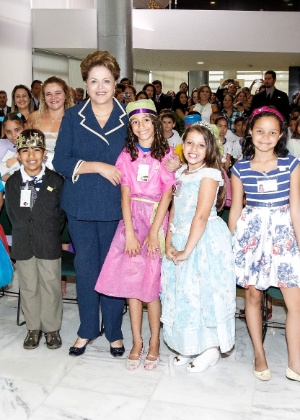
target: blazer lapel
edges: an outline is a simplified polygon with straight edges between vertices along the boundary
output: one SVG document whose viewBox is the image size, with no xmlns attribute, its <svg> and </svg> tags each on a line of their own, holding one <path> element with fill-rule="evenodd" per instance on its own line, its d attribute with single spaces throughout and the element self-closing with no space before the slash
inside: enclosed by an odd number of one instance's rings
<svg viewBox="0 0 300 420">
<path fill-rule="evenodd" d="M 119 101 L 114 98 L 114 108 L 111 116 L 107 122 L 104 128 L 106 136 L 107 135 L 108 135 L 124 126 L 128 122 L 128 118 L 125 110 L 122 106 Z"/>
<path fill-rule="evenodd" d="M 112 113 L 104 128 L 101 128 L 92 110 L 91 103 L 90 99 L 85 102 L 83 106 L 78 112 L 78 114 L 81 119 L 80 125 L 97 136 L 102 140 L 109 145 L 109 141 L 104 136 L 110 134 L 125 125 L 125 123 L 127 115 L 125 111 L 122 107 L 120 103 L 114 98 L 114 107 Z M 115 114 L 117 117 L 117 122 L 116 119 Z"/>
</svg>

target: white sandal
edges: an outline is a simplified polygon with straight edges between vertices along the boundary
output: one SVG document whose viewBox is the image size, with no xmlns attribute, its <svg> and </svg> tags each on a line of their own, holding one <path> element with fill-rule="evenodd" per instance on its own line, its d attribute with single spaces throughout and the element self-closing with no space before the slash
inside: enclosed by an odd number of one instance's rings
<svg viewBox="0 0 300 420">
<path fill-rule="evenodd" d="M 200 373 L 205 371 L 210 367 L 212 367 L 216 365 L 220 357 L 220 353 L 218 349 L 215 347 L 208 349 L 191 362 L 187 368 L 187 372 L 190 373 Z"/>
</svg>

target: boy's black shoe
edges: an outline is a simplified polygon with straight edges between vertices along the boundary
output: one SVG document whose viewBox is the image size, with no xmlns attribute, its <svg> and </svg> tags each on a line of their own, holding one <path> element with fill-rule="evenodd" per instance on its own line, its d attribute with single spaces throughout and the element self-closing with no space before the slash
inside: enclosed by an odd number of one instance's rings
<svg viewBox="0 0 300 420">
<path fill-rule="evenodd" d="M 39 330 L 28 330 L 28 332 L 23 344 L 23 347 L 26 349 L 34 349 L 38 347 L 39 346 L 39 342 L 41 338 L 42 332 Z"/>
<path fill-rule="evenodd" d="M 62 343 L 59 331 L 55 331 L 46 333 L 45 332 L 46 344 L 49 349 L 57 349 L 61 347 Z"/>
</svg>

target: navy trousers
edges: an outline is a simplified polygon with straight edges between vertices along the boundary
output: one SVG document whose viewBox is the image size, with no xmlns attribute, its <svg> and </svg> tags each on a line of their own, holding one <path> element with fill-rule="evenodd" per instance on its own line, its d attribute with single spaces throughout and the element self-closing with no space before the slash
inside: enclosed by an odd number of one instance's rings
<svg viewBox="0 0 300 420">
<path fill-rule="evenodd" d="M 78 332 L 78 336 L 82 338 L 91 339 L 98 337 L 100 332 L 100 317 L 99 304 L 100 302 L 105 329 L 105 335 L 108 341 L 112 342 L 123 338 L 121 328 L 124 304 L 125 300 L 120 298 L 116 298 L 98 294 L 94 289 L 98 277 L 118 225 L 118 221 L 108 221 L 103 222 L 95 221 L 82 221 L 78 220 L 72 216 L 67 215 L 70 235 L 76 252 L 75 259 L 76 283 L 80 322 L 80 326 Z"/>
</svg>

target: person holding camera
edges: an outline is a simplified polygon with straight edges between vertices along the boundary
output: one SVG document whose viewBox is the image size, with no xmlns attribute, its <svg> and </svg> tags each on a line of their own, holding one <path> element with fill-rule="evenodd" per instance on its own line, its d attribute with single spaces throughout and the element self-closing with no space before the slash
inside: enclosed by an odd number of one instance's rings
<svg viewBox="0 0 300 420">
<path fill-rule="evenodd" d="M 292 109 L 299 107 L 300 107 L 300 93 L 299 91 L 295 93 L 292 97 L 291 108 Z"/>
<path fill-rule="evenodd" d="M 124 90 L 123 94 L 124 102 L 126 105 L 130 102 L 134 102 L 135 101 L 136 93 L 137 93 L 135 87 L 132 85 L 127 85 Z"/>
<path fill-rule="evenodd" d="M 238 89 L 240 88 L 238 80 L 232 79 L 225 79 L 217 90 L 216 95 L 221 103 L 223 102 L 225 92 L 227 94 L 233 95 L 231 96 L 235 97 Z"/>
<path fill-rule="evenodd" d="M 247 101 L 247 96 L 244 91 L 240 91 L 235 97 L 233 106 L 238 112 L 242 112 L 243 114 L 243 116 L 247 116 L 251 114 L 249 113 L 250 105 Z"/>
</svg>

